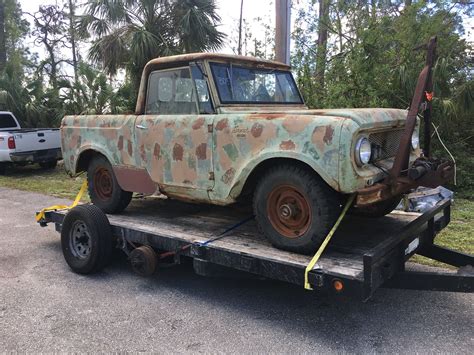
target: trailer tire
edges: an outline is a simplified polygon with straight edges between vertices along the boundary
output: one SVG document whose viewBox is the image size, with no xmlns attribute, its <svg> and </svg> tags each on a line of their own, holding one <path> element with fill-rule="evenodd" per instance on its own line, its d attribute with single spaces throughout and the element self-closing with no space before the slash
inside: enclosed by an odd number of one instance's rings
<svg viewBox="0 0 474 355">
<path fill-rule="evenodd" d="M 57 160 L 54 160 L 50 161 L 40 162 L 39 164 L 41 168 L 49 170 L 55 169 L 57 166 Z"/>
<path fill-rule="evenodd" d="M 363 207 L 352 207 L 350 210 L 350 214 L 363 217 L 375 218 L 379 218 L 384 216 L 390 213 L 397 207 L 401 200 L 401 196 L 396 196 L 396 197 L 370 205 Z"/>
<path fill-rule="evenodd" d="M 253 206 L 258 228 L 275 247 L 286 250 L 306 254 L 313 253 L 320 245 L 334 224 L 341 210 L 340 197 L 314 173 L 308 169 L 294 165 L 282 165 L 270 169 L 259 181 L 255 190 Z"/>
<path fill-rule="evenodd" d="M 110 162 L 103 156 L 100 155 L 93 158 L 88 167 L 87 175 L 89 195 L 93 204 L 97 206 L 106 213 L 118 213 L 124 210 L 130 202 L 132 198 L 132 192 L 124 191 L 119 185 Z"/>
<path fill-rule="evenodd" d="M 64 257 L 67 263 L 72 270 L 79 274 L 91 274 L 102 270 L 110 261 L 114 246 L 114 241 L 112 235 L 110 224 L 106 216 L 97 206 L 91 205 L 80 205 L 70 210 L 65 217 L 62 225 L 61 234 L 61 244 Z"/>
</svg>

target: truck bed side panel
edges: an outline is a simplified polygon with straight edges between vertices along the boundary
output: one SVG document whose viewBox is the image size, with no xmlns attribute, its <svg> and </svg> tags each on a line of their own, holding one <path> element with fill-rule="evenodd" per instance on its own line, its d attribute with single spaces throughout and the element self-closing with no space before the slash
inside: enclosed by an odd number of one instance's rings
<svg viewBox="0 0 474 355">
<path fill-rule="evenodd" d="M 135 158 L 135 149 L 133 141 L 133 132 L 136 116 L 132 115 L 89 115 L 87 116 L 67 116 L 63 119 L 61 129 L 61 142 L 65 167 L 67 171 L 75 173 L 78 159 L 81 153 L 90 149 L 94 150 L 106 156 L 113 166 L 124 165 L 137 166 L 137 162 Z"/>
</svg>

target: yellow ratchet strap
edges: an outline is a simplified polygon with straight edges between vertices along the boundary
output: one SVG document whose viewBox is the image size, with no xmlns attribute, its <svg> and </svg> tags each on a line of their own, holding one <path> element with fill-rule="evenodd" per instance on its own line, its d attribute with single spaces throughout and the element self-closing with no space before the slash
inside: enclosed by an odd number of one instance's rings
<svg viewBox="0 0 474 355">
<path fill-rule="evenodd" d="M 347 201 L 344 207 L 342 212 L 338 218 L 335 224 L 332 228 L 315 254 L 307 266 L 305 270 L 304 281 L 304 288 L 308 290 L 312 290 L 311 286 L 308 281 L 308 274 L 314 267 L 317 262 L 320 258 L 323 252 L 340 224 L 346 213 L 352 204 L 356 194 L 352 194 Z"/>
<path fill-rule="evenodd" d="M 39 212 L 37 213 L 35 217 L 37 222 L 41 221 L 45 216 L 45 212 L 50 211 L 62 210 L 67 209 L 71 209 L 77 206 L 86 190 L 88 185 L 86 179 L 82 184 L 81 188 L 74 201 L 70 206 L 62 205 L 55 205 L 48 207 L 44 208 Z"/>
</svg>

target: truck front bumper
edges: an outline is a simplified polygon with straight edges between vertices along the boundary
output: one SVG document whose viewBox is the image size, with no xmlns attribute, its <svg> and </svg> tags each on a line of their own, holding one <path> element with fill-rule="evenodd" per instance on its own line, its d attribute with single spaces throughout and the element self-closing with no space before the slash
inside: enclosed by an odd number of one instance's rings
<svg viewBox="0 0 474 355">
<path fill-rule="evenodd" d="M 35 151 L 23 152 L 11 153 L 10 158 L 13 163 L 31 162 L 35 163 L 52 161 L 54 160 L 58 160 L 62 158 L 61 148 L 56 148 L 52 149 L 48 149 Z"/>
<path fill-rule="evenodd" d="M 424 158 L 419 158 L 413 162 L 406 175 L 395 177 L 387 177 L 383 182 L 377 183 L 369 187 L 361 189 L 357 191 L 356 206 L 364 206 L 387 200 L 393 197 L 399 196 L 411 190 L 420 186 L 435 188 L 452 180 L 454 175 L 454 167 L 452 162 L 444 161 L 429 160 Z"/>
</svg>

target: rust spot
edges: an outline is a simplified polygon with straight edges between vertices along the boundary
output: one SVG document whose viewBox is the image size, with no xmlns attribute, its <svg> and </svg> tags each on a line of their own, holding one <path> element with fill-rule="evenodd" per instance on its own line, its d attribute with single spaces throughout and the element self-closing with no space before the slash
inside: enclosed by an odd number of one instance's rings
<svg viewBox="0 0 474 355">
<path fill-rule="evenodd" d="M 121 151 L 123 150 L 124 138 L 123 136 L 120 136 L 118 141 L 117 146 L 118 150 Z"/>
<path fill-rule="evenodd" d="M 323 138 L 324 144 L 325 142 L 328 146 L 329 145 L 332 143 L 332 139 L 334 134 L 334 129 L 331 125 L 327 125 L 326 127 L 325 134 Z"/>
<path fill-rule="evenodd" d="M 293 141 L 291 140 L 287 140 L 289 141 L 282 141 L 280 145 L 280 149 L 285 150 L 293 150 L 295 149 L 295 145 Z"/>
<path fill-rule="evenodd" d="M 175 127 L 175 121 L 173 120 L 169 121 L 166 121 L 165 124 L 165 128 Z"/>
<path fill-rule="evenodd" d="M 221 179 L 225 184 L 229 184 L 232 180 L 235 174 L 235 169 L 233 168 L 229 168 L 222 177 Z"/>
<path fill-rule="evenodd" d="M 205 143 L 201 143 L 196 149 L 196 155 L 198 159 L 199 160 L 205 160 L 207 157 L 207 144 Z"/>
<path fill-rule="evenodd" d="M 146 154 L 145 147 L 142 143 L 142 145 L 140 145 L 140 155 L 142 160 L 145 161 L 146 159 Z"/>
<path fill-rule="evenodd" d="M 226 118 L 224 119 L 222 119 L 217 122 L 216 126 L 216 130 L 221 131 L 226 128 L 228 127 L 228 119 Z"/>
<path fill-rule="evenodd" d="M 260 124 L 260 123 L 256 123 L 252 126 L 251 131 L 251 133 L 253 137 L 257 138 L 261 136 L 263 129 L 263 125 Z"/>
<path fill-rule="evenodd" d="M 180 144 L 176 143 L 175 144 L 173 148 L 173 160 L 178 161 L 182 161 L 183 159 L 183 155 L 184 151 L 182 146 Z"/>
<path fill-rule="evenodd" d="M 248 116 L 249 119 L 262 119 L 271 120 L 279 118 L 283 118 L 287 117 L 287 114 L 283 113 L 256 113 Z"/>
<path fill-rule="evenodd" d="M 159 143 L 155 143 L 154 150 L 154 154 L 153 152 L 154 157 L 158 158 L 159 160 L 161 157 L 161 147 Z"/>
<path fill-rule="evenodd" d="M 199 129 L 203 126 L 205 122 L 205 118 L 204 117 L 200 117 L 193 123 L 192 127 L 194 130 L 198 130 Z"/>
<path fill-rule="evenodd" d="M 192 185 L 192 182 L 191 181 L 186 179 L 186 180 L 183 181 L 183 184 Z"/>
<path fill-rule="evenodd" d="M 132 157 L 133 153 L 133 149 L 132 142 L 129 140 L 127 140 L 127 151 L 130 157 Z"/>
</svg>

